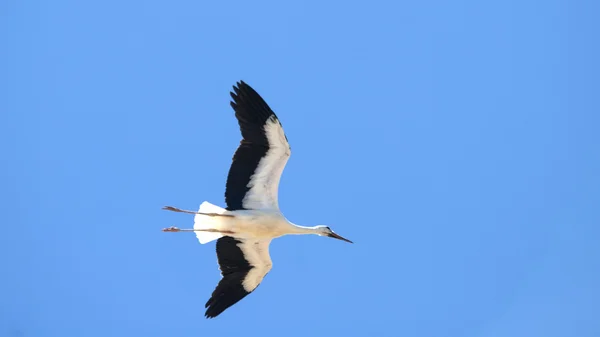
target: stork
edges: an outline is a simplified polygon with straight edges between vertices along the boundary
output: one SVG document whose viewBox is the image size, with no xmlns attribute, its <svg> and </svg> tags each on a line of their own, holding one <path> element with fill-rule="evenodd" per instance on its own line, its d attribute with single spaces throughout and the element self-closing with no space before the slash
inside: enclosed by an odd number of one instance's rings
<svg viewBox="0 0 600 337">
<path fill-rule="evenodd" d="M 278 200 L 278 188 L 280 177 L 291 154 L 291 149 L 279 119 L 259 94 L 245 82 L 239 81 L 230 94 L 232 98 L 231 106 L 235 112 L 242 136 L 242 140 L 234 155 L 227 178 L 225 194 L 226 209 L 205 201 L 201 204 L 198 211 L 191 211 L 169 206 L 162 207 L 170 211 L 195 214 L 193 229 L 182 229 L 175 227 L 164 228 L 164 232 L 194 232 L 201 245 L 216 240 L 216 255 L 222 277 L 206 304 L 205 318 L 214 318 L 255 290 L 272 267 L 272 263 L 269 252 L 269 246 L 272 239 L 291 234 L 312 234 L 352 242 L 332 231 L 330 227 L 321 225 L 310 227 L 296 225 L 288 221 L 279 209 Z"/>
</svg>

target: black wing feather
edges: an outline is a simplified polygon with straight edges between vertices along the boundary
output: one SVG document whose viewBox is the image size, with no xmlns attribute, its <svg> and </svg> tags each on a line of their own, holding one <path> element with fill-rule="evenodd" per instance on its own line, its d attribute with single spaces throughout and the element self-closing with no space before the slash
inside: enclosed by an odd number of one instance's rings
<svg viewBox="0 0 600 337">
<path fill-rule="evenodd" d="M 240 80 L 233 88 L 234 92 L 230 93 L 233 100 L 230 105 L 234 110 L 240 129 L 243 138 L 233 157 L 233 161 L 229 171 L 226 186 L 225 199 L 228 210 L 239 210 L 244 209 L 243 204 L 243 200 L 249 189 L 247 186 L 260 161 L 267 153 L 269 149 L 269 145 L 264 126 L 270 118 L 278 118 L 261 96 L 252 88 L 244 82 Z"/>
<path fill-rule="evenodd" d="M 205 316 L 208 318 L 214 318 L 233 305 L 245 297 L 250 293 L 243 288 L 243 281 L 248 273 L 253 267 L 245 258 L 241 249 L 238 244 L 242 242 L 230 236 L 225 236 L 218 239 L 216 245 L 216 251 L 219 265 L 221 270 L 222 278 L 213 292 L 210 299 L 205 304 L 206 311 Z"/>
</svg>

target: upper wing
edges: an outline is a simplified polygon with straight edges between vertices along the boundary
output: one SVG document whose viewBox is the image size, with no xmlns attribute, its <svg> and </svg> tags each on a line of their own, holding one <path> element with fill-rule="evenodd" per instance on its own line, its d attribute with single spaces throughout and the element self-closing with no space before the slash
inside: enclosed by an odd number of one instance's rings
<svg viewBox="0 0 600 337">
<path fill-rule="evenodd" d="M 269 245 L 271 240 L 262 240 L 240 239 L 226 236 L 217 240 L 216 248 L 218 261 L 221 270 L 222 278 L 213 292 L 211 297 L 205 305 L 206 310 L 205 317 L 212 318 L 217 316 L 255 290 L 262 281 L 264 277 L 272 268 L 272 263 L 269 254 Z"/>
<path fill-rule="evenodd" d="M 288 141 L 280 122 L 275 114 L 257 92 L 241 80 L 231 94 L 232 100 L 231 105 L 234 110 L 242 135 L 242 140 L 233 157 L 227 180 L 225 196 L 228 210 L 251 209 L 278 209 L 278 187 L 281 175 L 291 153 Z"/>
</svg>

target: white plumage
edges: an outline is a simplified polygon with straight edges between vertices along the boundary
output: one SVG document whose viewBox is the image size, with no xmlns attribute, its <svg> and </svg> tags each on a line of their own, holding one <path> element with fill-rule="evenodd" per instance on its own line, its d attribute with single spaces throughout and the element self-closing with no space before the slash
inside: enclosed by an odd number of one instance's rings
<svg viewBox="0 0 600 337">
<path fill-rule="evenodd" d="M 271 115 L 264 126 L 266 136 L 269 143 L 269 149 L 264 157 L 260 161 L 258 166 L 248 185 L 250 189 L 243 201 L 244 207 L 248 209 L 275 211 L 279 211 L 278 198 L 278 188 L 281 175 L 291 154 L 291 150 L 285 135 L 281 124 L 274 115 Z"/>
<path fill-rule="evenodd" d="M 214 205 L 207 201 L 204 201 L 200 206 L 198 211 L 199 213 L 194 216 L 194 224 L 193 228 L 196 230 L 195 233 L 198 239 L 201 244 L 205 244 L 212 241 L 217 239 L 223 236 L 223 234 L 219 232 L 207 232 L 203 230 L 210 229 L 217 229 L 221 227 L 221 221 L 223 217 L 213 216 L 208 216 L 203 214 L 223 214 L 227 211 L 225 209 L 218 206 Z"/>
<path fill-rule="evenodd" d="M 193 229 L 182 229 L 171 227 L 164 230 L 170 232 L 194 231 L 200 243 L 205 244 L 215 240 L 217 256 L 222 278 L 205 306 L 207 318 L 215 317 L 256 289 L 273 266 L 269 253 L 269 246 L 271 239 L 290 234 L 311 234 L 330 237 L 351 242 L 335 233 L 327 226 L 304 227 L 296 225 L 288 221 L 279 210 L 278 193 L 280 177 L 291 154 L 291 150 L 282 126 L 278 118 L 256 91 L 241 80 L 231 94 L 233 107 L 242 135 L 242 140 L 234 155 L 227 179 L 225 197 L 228 208 L 222 208 L 206 201 L 201 204 L 198 212 L 188 211 L 169 206 L 163 208 L 172 211 L 195 214 Z"/>
<path fill-rule="evenodd" d="M 264 277 L 272 269 L 272 262 L 269 253 L 269 245 L 272 239 L 245 239 L 242 243 L 238 245 L 244 253 L 244 257 L 248 260 L 249 264 L 254 267 L 249 271 L 242 284 L 245 290 L 249 292 L 253 291 L 262 281 Z"/>
</svg>

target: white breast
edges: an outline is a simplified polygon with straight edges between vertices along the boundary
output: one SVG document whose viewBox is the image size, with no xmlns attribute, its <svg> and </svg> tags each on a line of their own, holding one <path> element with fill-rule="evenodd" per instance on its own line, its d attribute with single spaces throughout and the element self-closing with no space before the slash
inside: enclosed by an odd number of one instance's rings
<svg viewBox="0 0 600 337">
<path fill-rule="evenodd" d="M 237 211 L 234 232 L 239 233 L 241 237 L 247 238 L 264 239 L 269 239 L 281 236 L 287 233 L 288 224 L 284 217 L 278 212 L 269 212 L 249 210 Z"/>
</svg>

